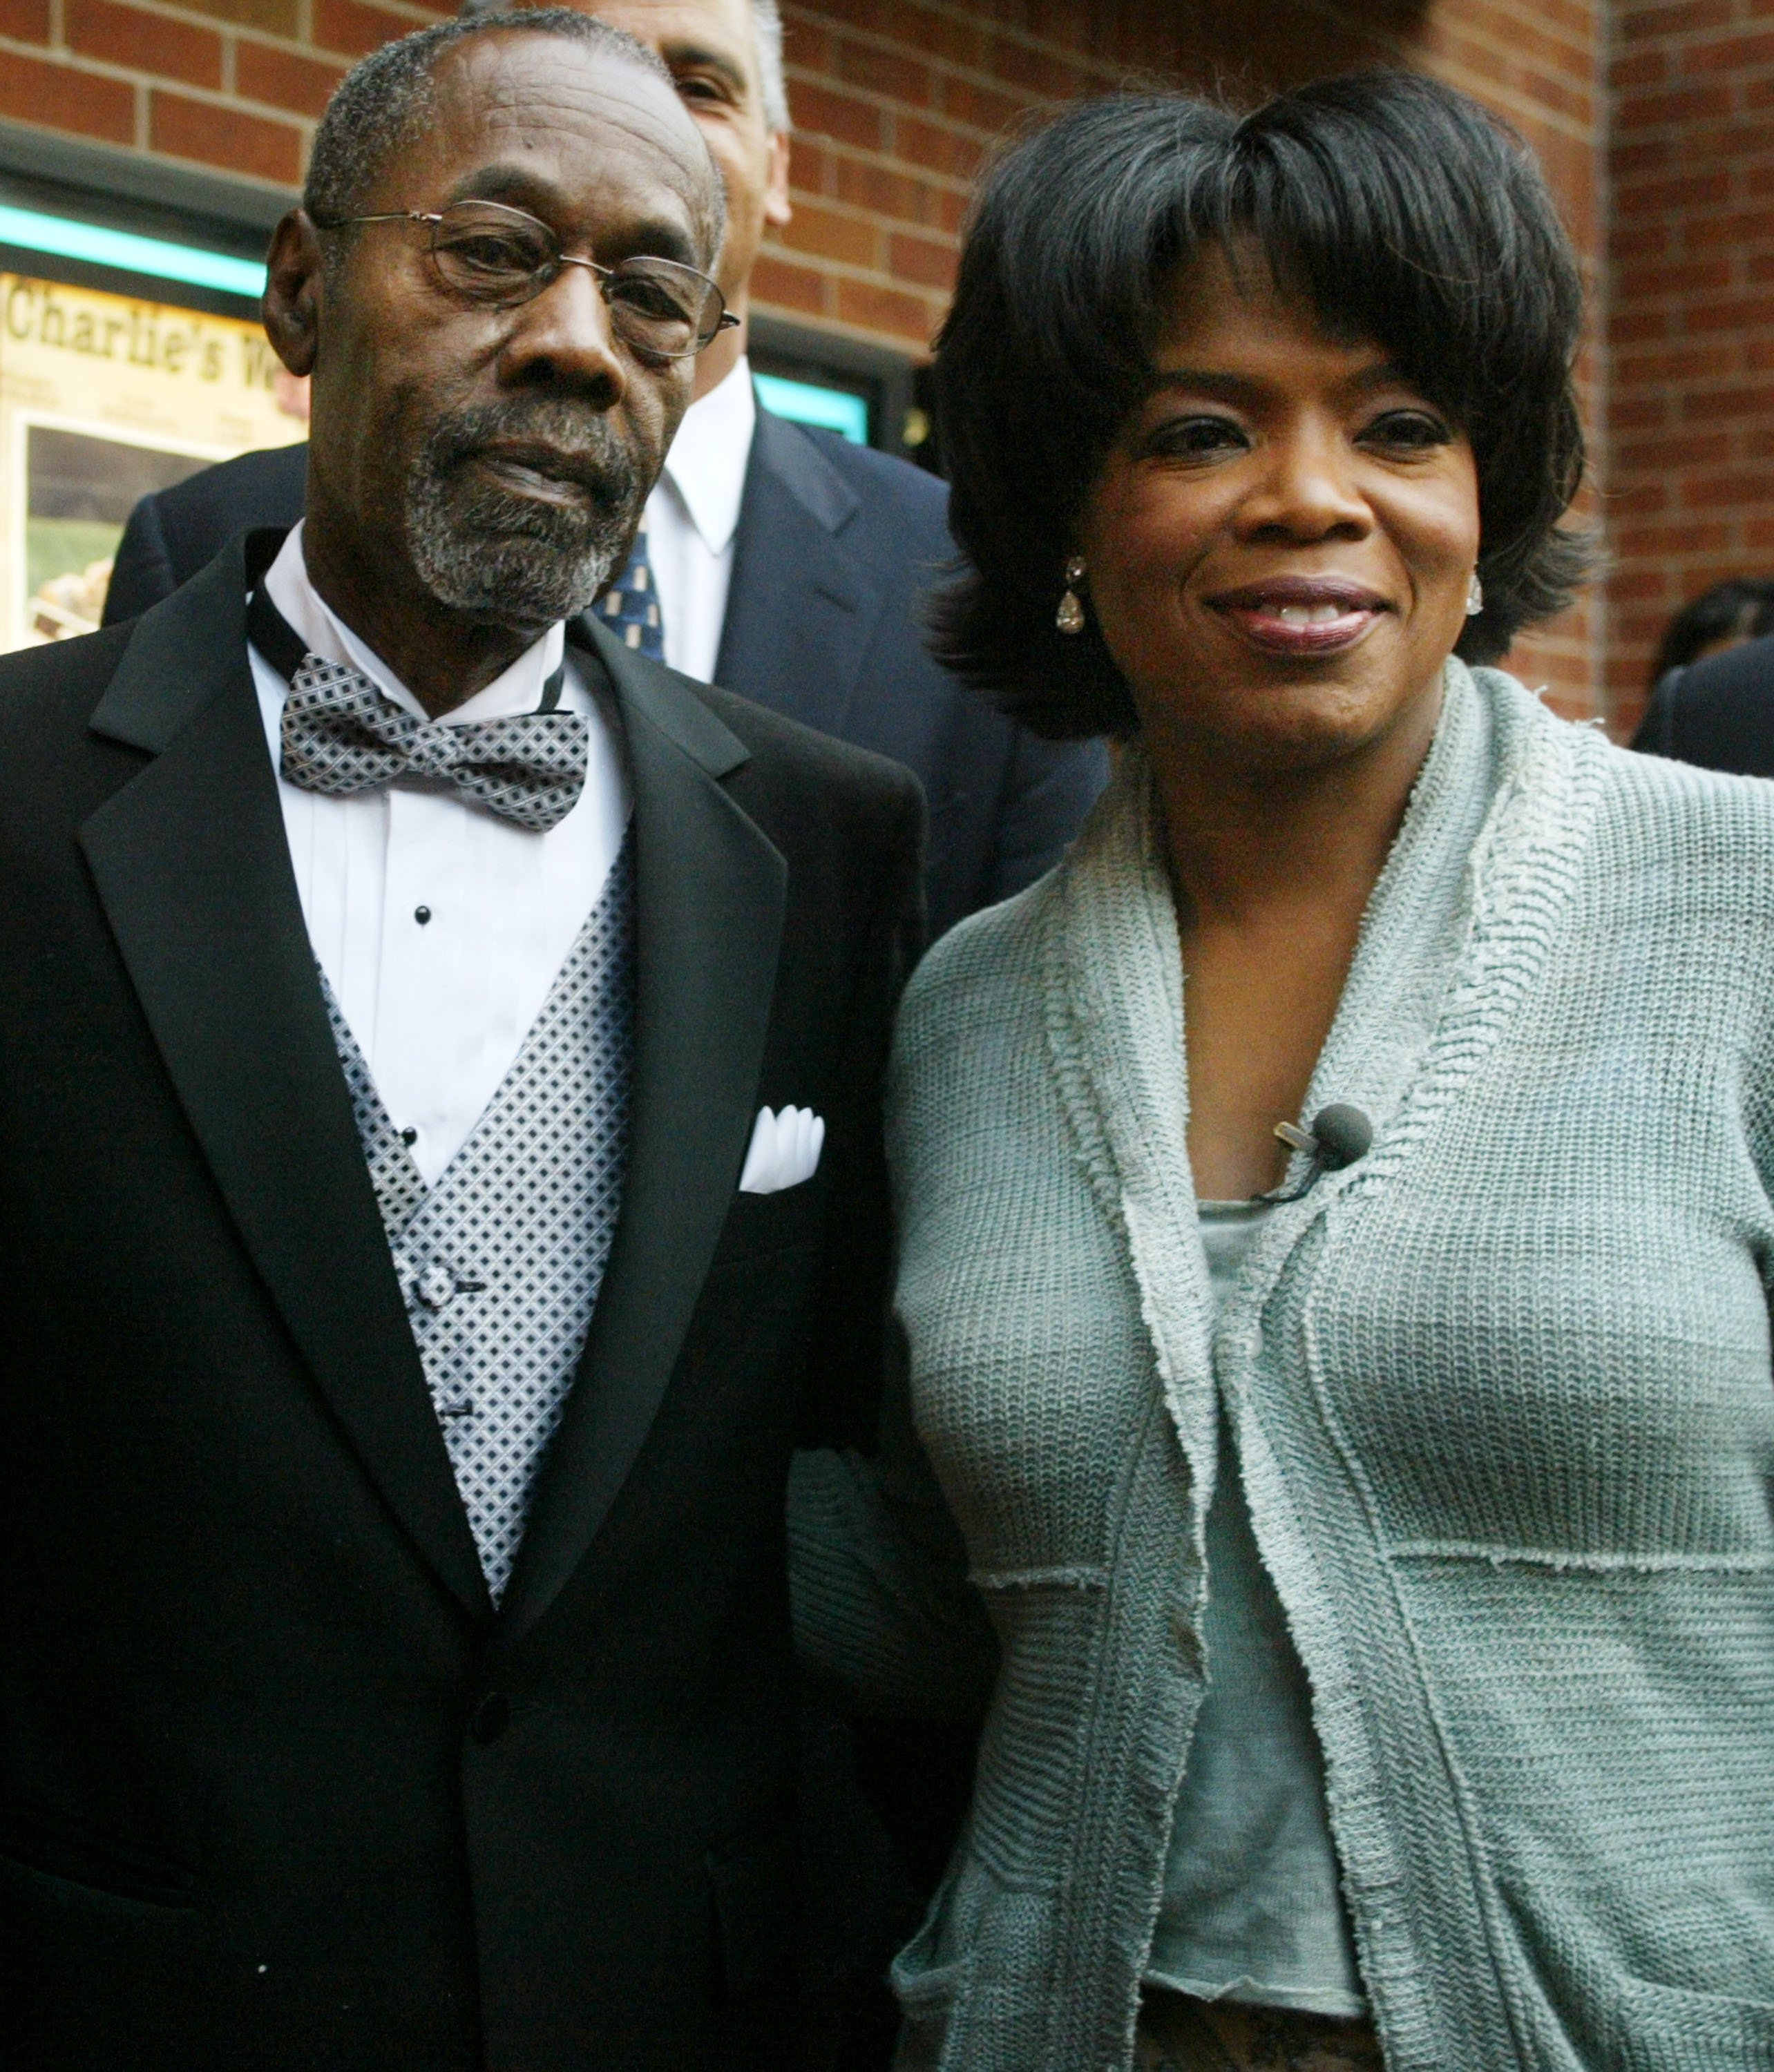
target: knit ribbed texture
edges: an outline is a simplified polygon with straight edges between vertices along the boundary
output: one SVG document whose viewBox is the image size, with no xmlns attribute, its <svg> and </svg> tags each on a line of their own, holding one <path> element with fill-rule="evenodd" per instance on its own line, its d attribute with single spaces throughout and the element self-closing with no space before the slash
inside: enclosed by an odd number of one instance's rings
<svg viewBox="0 0 1774 2072">
<path fill-rule="evenodd" d="M 1126 2072 L 1175 1799 L 1200 1692 L 1201 1535 L 1216 1469 L 1216 1381 L 1235 1422 L 1254 1529 L 1308 1675 L 1363 1975 L 1393 2072 L 1739 2072 L 1774 2066 L 1774 1434 L 1767 1281 L 1774 1257 L 1774 787 L 1632 756 L 1554 717 L 1508 677 L 1451 664 L 1437 738 L 1365 921 L 1354 968 L 1304 1108 L 1352 1100 L 1375 1123 L 1374 1150 L 1272 1218 L 1214 1322 L 1187 1161 L 1180 952 L 1142 758 L 1131 753 L 1065 865 L 944 939 L 916 976 L 902 1015 L 891 1103 L 909 1404 L 889 1414 L 882 1466 L 826 1453 L 797 1461 L 790 1513 L 797 1623 L 808 1656 L 888 1705 L 990 1673 L 976 1607 L 986 1605 L 1001 1659 L 971 1819 L 924 1930 L 899 1961 L 906 2072 Z M 925 1457 L 965 1545 L 934 1507 Z"/>
</svg>

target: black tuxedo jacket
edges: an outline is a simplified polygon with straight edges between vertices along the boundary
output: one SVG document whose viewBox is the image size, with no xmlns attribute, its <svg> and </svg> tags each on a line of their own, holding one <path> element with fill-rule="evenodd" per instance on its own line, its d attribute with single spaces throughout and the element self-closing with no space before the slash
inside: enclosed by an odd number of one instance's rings
<svg viewBox="0 0 1774 2072">
<path fill-rule="evenodd" d="M 785 1474 L 803 1381 L 871 1392 L 886 1264 L 878 1087 L 896 989 L 918 935 L 919 800 L 905 773 L 582 634 L 613 688 L 635 784 L 639 976 L 631 1160 L 619 1229 L 582 1363 L 502 1610 L 492 1610 L 405 1318 L 321 1000 L 246 660 L 241 545 L 133 624 L 0 661 L 0 2062 L 19 2072 L 647 2072 L 788 2062 L 780 1982 L 793 1945 L 795 1714 L 783 1548 Z M 756 1109 L 792 1102 L 827 1118 L 825 1156 L 813 1182 L 765 1197 L 735 1191 Z"/>
<path fill-rule="evenodd" d="M 1632 746 L 1636 750 L 1731 773 L 1774 777 L 1774 636 L 1754 640 L 1688 667 L 1672 670 L 1660 681 Z"/>
<path fill-rule="evenodd" d="M 933 476 L 885 455 L 787 421 L 760 408 L 743 500 L 731 586 L 716 676 L 722 687 L 834 736 L 891 757 L 915 771 L 930 804 L 925 893 L 932 933 L 1022 888 L 1056 861 L 1106 778 L 1106 758 L 1099 743 L 1044 743 L 1015 726 L 936 664 L 924 644 L 924 595 L 956 553 L 946 527 L 946 489 Z M 303 512 L 307 448 L 298 446 L 243 456 L 146 498 L 135 508 L 118 551 L 105 610 L 108 624 L 142 610 L 196 573 L 242 527 L 292 524 Z"/>
</svg>

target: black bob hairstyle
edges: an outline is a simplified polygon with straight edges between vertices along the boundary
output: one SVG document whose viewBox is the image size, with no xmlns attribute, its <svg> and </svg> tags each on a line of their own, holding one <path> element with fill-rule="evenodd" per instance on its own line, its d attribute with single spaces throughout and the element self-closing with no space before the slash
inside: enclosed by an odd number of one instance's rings
<svg viewBox="0 0 1774 2072">
<path fill-rule="evenodd" d="M 1282 291 L 1300 295 L 1332 336 L 1373 342 L 1471 440 L 1478 479 L 1484 609 L 1468 622 L 1455 652 L 1471 663 L 1496 660 L 1519 628 L 1560 610 L 1591 565 L 1589 539 L 1558 526 L 1582 480 L 1585 450 L 1571 383 L 1583 311 L 1578 265 L 1543 180 L 1525 145 L 1459 92 L 1400 72 L 1330 79 L 1278 97 L 1245 117 L 1185 94 L 1129 94 L 1080 103 L 1008 150 L 986 175 L 965 240 L 955 300 L 936 347 L 936 399 L 956 537 L 970 566 L 936 602 L 932 644 L 940 658 L 1038 734 L 1056 738 L 1132 733 L 1137 723 L 1130 694 L 1091 619 L 1081 635 L 1060 635 L 1054 623 L 1079 514 L 1112 443 L 1146 390 L 1166 289 L 1201 249 L 1254 247 Z"/>
</svg>

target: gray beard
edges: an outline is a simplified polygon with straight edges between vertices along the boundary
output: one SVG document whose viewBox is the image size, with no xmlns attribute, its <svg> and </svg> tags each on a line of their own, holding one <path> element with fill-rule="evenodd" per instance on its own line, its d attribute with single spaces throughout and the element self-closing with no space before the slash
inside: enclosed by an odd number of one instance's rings
<svg viewBox="0 0 1774 2072">
<path fill-rule="evenodd" d="M 405 515 L 409 551 L 421 583 L 442 606 L 475 619 L 521 629 L 545 627 L 587 609 L 608 583 L 639 520 L 646 494 L 632 461 L 594 413 L 555 404 L 516 404 L 464 410 L 441 417 L 415 459 L 406 485 Z M 587 477 L 594 500 L 582 508 L 545 504 L 503 489 L 495 482 L 467 479 L 462 464 L 473 450 L 494 436 L 533 437 L 574 455 Z"/>
</svg>

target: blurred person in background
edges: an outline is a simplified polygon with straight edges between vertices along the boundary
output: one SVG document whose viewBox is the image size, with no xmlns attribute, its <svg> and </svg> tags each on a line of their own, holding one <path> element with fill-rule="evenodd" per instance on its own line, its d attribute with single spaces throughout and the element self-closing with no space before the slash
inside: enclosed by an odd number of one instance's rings
<svg viewBox="0 0 1774 2072">
<path fill-rule="evenodd" d="M 924 958 L 902 1004 L 887 1106 L 898 1231 L 895 1368 L 879 1456 L 797 1455 L 789 1508 L 797 1638 L 810 1663 L 880 1705 L 986 1707 L 973 1805 L 936 1903 L 897 1965 L 903 2072 L 1733 2072 L 1774 2061 L 1774 789 L 1635 757 L 1555 715 L 1496 664 L 1516 634 L 1566 603 L 1588 553 L 1562 525 L 1583 467 L 1571 371 L 1583 317 L 1575 257 L 1527 148 L 1451 88 L 1402 73 L 1319 83 L 1239 117 L 1184 96 L 1126 97 L 1073 108 L 987 175 L 936 365 L 955 530 L 972 563 L 941 620 L 950 664 L 1035 728 L 1125 742 L 1110 787 L 1064 864 L 1024 894 L 959 927 Z"/>
<path fill-rule="evenodd" d="M 1739 578 L 1718 583 L 1692 600 L 1672 618 L 1661 640 L 1650 677 L 1653 689 L 1672 669 L 1692 664 L 1774 631 L 1774 578 Z"/>
<path fill-rule="evenodd" d="M 908 462 L 774 416 L 757 401 L 746 356 L 751 276 L 767 228 L 789 221 L 790 121 L 777 0 L 611 0 L 592 10 L 653 49 L 668 65 L 715 159 L 727 191 L 728 226 L 717 277 L 740 327 L 722 335 L 698 365 L 695 396 L 652 496 L 633 561 L 599 606 L 629 641 L 677 668 L 908 765 L 923 783 L 931 812 L 924 878 L 931 934 L 1031 882 L 1056 860 L 1101 785 L 1107 767 L 1097 743 L 1043 742 L 973 698 L 931 658 L 924 640 L 926 594 L 953 557 L 942 483 Z M 143 500 L 120 542 L 105 623 L 138 614 L 204 565 L 243 527 L 293 523 L 300 514 L 307 447 L 298 445 L 226 462 Z"/>
<path fill-rule="evenodd" d="M 1740 774 L 1774 775 L 1774 648 L 1764 638 L 1774 631 L 1774 579 L 1743 578 L 1718 583 L 1687 605 L 1672 619 L 1662 638 L 1652 674 L 1652 698 L 1631 746 L 1638 750 Z M 1701 667 L 1727 655 L 1731 662 L 1718 668 Z"/>
</svg>

